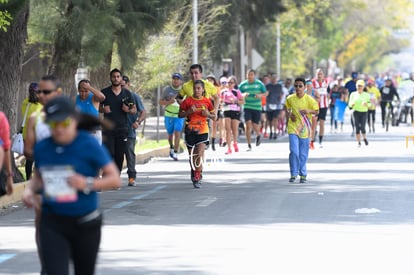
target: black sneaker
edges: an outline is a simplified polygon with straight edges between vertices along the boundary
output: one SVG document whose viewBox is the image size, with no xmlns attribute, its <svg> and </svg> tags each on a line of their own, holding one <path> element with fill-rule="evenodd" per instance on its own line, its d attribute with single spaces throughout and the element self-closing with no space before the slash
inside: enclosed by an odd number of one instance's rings
<svg viewBox="0 0 414 275">
<path fill-rule="evenodd" d="M 300 176 L 300 180 L 299 183 L 303 183 L 301 184 L 306 183 L 306 176 Z"/>
<path fill-rule="evenodd" d="M 364 139 L 364 142 L 367 147 L 368 144 L 368 140 L 366 139 Z"/>
<path fill-rule="evenodd" d="M 296 179 L 296 176 L 291 176 L 289 180 L 290 183 L 294 183 Z"/>
<path fill-rule="evenodd" d="M 270 132 L 269 139 L 269 140 L 273 138 L 273 132 Z"/>
<path fill-rule="evenodd" d="M 193 184 L 194 188 L 199 189 L 201 188 L 201 183 L 197 181 L 193 182 Z"/>
<path fill-rule="evenodd" d="M 259 146 L 261 143 L 261 135 L 258 135 L 256 138 L 256 146 Z"/>
<path fill-rule="evenodd" d="M 251 144 L 248 144 L 248 149 L 245 151 L 252 151 L 252 147 Z"/>
</svg>

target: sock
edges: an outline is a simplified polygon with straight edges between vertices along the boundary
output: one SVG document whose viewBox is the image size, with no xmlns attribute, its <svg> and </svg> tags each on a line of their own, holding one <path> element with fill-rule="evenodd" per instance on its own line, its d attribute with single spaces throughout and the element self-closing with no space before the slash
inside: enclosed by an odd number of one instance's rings
<svg viewBox="0 0 414 275">
<path fill-rule="evenodd" d="M 319 136 L 319 143 L 322 143 L 323 136 Z"/>
</svg>

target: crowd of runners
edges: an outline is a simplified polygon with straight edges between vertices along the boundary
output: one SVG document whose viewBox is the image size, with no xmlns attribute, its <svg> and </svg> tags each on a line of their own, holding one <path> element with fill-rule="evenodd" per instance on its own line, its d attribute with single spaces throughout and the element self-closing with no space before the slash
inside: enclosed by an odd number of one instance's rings
<svg viewBox="0 0 414 275">
<path fill-rule="evenodd" d="M 119 188 L 124 157 L 127 161 L 128 186 L 136 186 L 135 154 L 136 130 L 145 119 L 146 113 L 141 98 L 129 89 L 129 78 L 114 68 L 109 75 L 111 85 L 101 90 L 94 88 L 88 79 L 81 80 L 78 85 L 78 95 L 73 99 L 63 96 L 60 81 L 52 75 L 43 76 L 39 82 L 30 84 L 28 97 L 22 104 L 24 151 L 26 159 L 26 176 L 30 181 L 22 197 L 26 205 L 35 208 L 36 240 L 43 274 L 67 274 L 68 261 L 72 257 L 76 273 L 92 275 L 99 246 L 102 219 L 98 204 L 97 191 Z M 323 149 L 325 133 L 329 129 L 330 133 L 343 133 L 346 112 L 351 112 L 350 119 L 357 146 L 368 146 L 367 125 L 369 133 L 375 133 L 376 108 L 380 106 L 382 126 L 387 126 L 387 111 L 394 115 L 393 104 L 401 100 L 397 87 L 408 90 L 412 98 L 414 84 L 409 75 L 404 73 L 398 78 L 387 75 L 372 77 L 354 72 L 346 79 L 339 77 L 332 79 L 327 77 L 323 69 L 318 69 L 312 78 L 289 78 L 282 80 L 274 73 L 259 77 L 253 69 L 248 70 L 245 81 L 230 75 L 217 76 L 210 74 L 203 78 L 203 67 L 199 64 L 192 64 L 189 69 L 189 80 L 185 82 L 182 73 L 174 72 L 171 76 L 171 84 L 165 87 L 158 103 L 164 107 L 165 124 L 170 148 L 170 157 L 177 162 L 181 135 L 185 135 L 185 144 L 188 150 L 191 182 L 197 190 L 202 186 L 204 153 L 207 148 L 215 151 L 217 146 L 224 147 L 227 155 L 243 151 L 251 151 L 266 139 L 273 141 L 284 135 L 288 135 L 289 143 L 290 182 L 306 183 L 307 175 L 306 166 L 309 150 L 315 149 L 315 142 Z M 0 168 L 4 165 L 6 172 L 6 191 L 10 195 L 13 191 L 9 125 L 4 114 L 0 112 Z M 246 136 L 246 145 L 239 144 L 241 134 Z"/>
</svg>

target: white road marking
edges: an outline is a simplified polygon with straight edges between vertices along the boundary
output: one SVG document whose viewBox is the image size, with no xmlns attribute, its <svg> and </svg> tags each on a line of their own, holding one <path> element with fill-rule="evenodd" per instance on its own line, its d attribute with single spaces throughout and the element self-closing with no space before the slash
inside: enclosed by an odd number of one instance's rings
<svg viewBox="0 0 414 275">
<path fill-rule="evenodd" d="M 197 204 L 196 207 L 206 207 L 210 205 L 216 201 L 218 199 L 215 197 L 210 197 L 206 199 Z"/>
</svg>

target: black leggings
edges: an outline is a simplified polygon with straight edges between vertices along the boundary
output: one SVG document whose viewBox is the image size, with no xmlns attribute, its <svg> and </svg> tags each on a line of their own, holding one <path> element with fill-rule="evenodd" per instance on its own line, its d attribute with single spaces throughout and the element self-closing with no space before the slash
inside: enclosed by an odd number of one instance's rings
<svg viewBox="0 0 414 275">
<path fill-rule="evenodd" d="M 43 214 L 41 218 L 40 231 L 40 242 L 41 242 L 44 270 L 49 275 L 69 275 L 69 259 L 73 259 L 75 275 L 90 275 L 94 274 L 96 260 L 101 238 L 101 234 L 102 216 L 83 223 L 79 223 L 79 218 L 73 217 Z"/>
<path fill-rule="evenodd" d="M 366 134 L 366 128 L 367 116 L 367 112 L 362 112 L 354 111 L 354 117 L 356 132 L 356 134 L 360 134 L 362 131 L 362 134 Z"/>
</svg>

